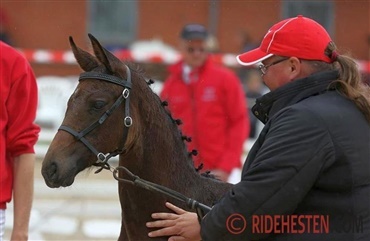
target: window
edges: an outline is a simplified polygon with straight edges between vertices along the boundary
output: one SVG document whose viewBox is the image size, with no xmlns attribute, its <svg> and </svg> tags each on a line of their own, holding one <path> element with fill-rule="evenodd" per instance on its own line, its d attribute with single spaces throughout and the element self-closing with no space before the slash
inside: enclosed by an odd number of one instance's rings
<svg viewBox="0 0 370 241">
<path fill-rule="evenodd" d="M 121 48 L 126 46 L 131 42 L 136 39 L 137 18 L 138 12 L 137 1 L 106 1 L 101 0 L 97 1 L 88 1 L 88 8 L 89 12 L 88 17 L 88 32 L 94 35 L 106 47 L 111 50 L 115 48 Z"/>
<path fill-rule="evenodd" d="M 284 0 L 282 6 L 282 18 L 289 18 L 294 17 L 298 15 L 302 15 L 313 19 L 322 25 L 328 32 L 333 38 L 334 35 L 334 29 L 333 25 L 334 13 L 334 6 L 333 1 L 329 0 L 314 1 L 300 0 L 290 1 L 288 0 Z"/>
</svg>

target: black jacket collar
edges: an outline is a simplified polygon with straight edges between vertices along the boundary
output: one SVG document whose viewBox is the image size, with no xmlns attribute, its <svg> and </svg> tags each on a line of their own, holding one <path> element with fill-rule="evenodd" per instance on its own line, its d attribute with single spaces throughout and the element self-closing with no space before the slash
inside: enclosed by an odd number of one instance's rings
<svg viewBox="0 0 370 241">
<path fill-rule="evenodd" d="M 305 78 L 299 79 L 289 83 L 279 88 L 264 95 L 256 100 L 256 104 L 252 108 L 253 114 L 261 121 L 265 123 L 276 113 L 285 107 L 292 105 L 308 97 L 319 94 L 324 91 L 328 90 L 331 83 L 338 78 L 339 74 L 338 71 L 327 71 L 314 74 Z"/>
</svg>

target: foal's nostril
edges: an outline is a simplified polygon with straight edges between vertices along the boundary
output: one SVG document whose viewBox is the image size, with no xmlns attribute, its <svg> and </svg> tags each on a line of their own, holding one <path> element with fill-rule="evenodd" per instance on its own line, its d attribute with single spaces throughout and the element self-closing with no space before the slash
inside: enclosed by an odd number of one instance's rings
<svg viewBox="0 0 370 241">
<path fill-rule="evenodd" d="M 50 166 L 49 172 L 49 176 L 50 180 L 54 181 L 57 177 L 57 165 L 54 161 Z"/>
<path fill-rule="evenodd" d="M 42 170 L 42 174 L 44 177 L 44 179 L 50 182 L 55 182 L 58 176 L 58 167 L 56 162 L 52 162 L 52 163 L 46 166 L 43 166 Z"/>
</svg>

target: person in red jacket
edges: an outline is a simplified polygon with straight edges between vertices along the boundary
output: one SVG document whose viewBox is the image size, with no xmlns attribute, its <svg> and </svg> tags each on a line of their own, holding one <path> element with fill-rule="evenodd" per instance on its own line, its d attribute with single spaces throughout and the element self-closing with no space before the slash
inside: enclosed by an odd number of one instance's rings
<svg viewBox="0 0 370 241">
<path fill-rule="evenodd" d="M 34 150 L 34 146 L 38 138 L 39 127 L 33 123 L 35 119 L 37 106 L 37 87 L 34 74 L 27 60 L 18 52 L 8 45 L 0 41 L 0 75 L 1 85 L 0 106 L 1 110 L 0 115 L 0 199 L 0 240 L 3 240 L 5 221 L 5 213 L 6 205 L 13 197 L 14 209 L 14 219 L 11 240 L 28 240 L 28 229 L 33 196 L 33 188 L 34 166 L 35 159 Z"/>
<path fill-rule="evenodd" d="M 170 67 L 170 74 L 165 82 L 161 95 L 162 99 L 168 101 L 170 110 L 174 118 L 181 119 L 183 123 L 180 127 L 184 135 L 191 137 L 188 147 L 189 151 L 197 150 L 198 154 L 194 158 L 196 167 L 203 164 L 203 170 L 209 170 L 221 180 L 227 181 L 230 173 L 233 169 L 241 166 L 242 145 L 249 134 L 249 120 L 242 86 L 240 81 L 232 71 L 213 62 L 209 57 L 206 47 L 208 33 L 205 27 L 199 24 L 188 24 L 183 29 L 180 37 L 180 50 L 183 57 L 180 62 Z"/>
</svg>

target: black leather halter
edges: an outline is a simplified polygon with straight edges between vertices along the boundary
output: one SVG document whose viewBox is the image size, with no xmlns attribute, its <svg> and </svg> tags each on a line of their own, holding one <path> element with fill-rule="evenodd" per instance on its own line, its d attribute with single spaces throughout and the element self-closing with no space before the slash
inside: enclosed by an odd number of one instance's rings
<svg viewBox="0 0 370 241">
<path fill-rule="evenodd" d="M 90 150 L 97 156 L 97 161 L 92 165 L 99 166 L 104 168 L 108 165 L 107 162 L 110 158 L 115 156 L 123 152 L 123 148 L 125 143 L 127 139 L 129 128 L 133 122 L 130 116 L 129 104 L 130 100 L 130 90 L 132 86 L 131 79 L 131 74 L 130 69 L 126 65 L 127 80 L 124 80 L 115 76 L 101 73 L 89 72 L 85 72 L 80 75 L 79 81 L 86 79 L 97 79 L 106 81 L 115 84 L 125 87 L 122 93 L 111 107 L 96 121 L 84 129 L 82 131 L 78 132 L 71 128 L 65 125 L 61 125 L 58 130 L 62 130 L 67 132 L 74 136 L 78 140 L 80 141 Z M 125 127 L 123 137 L 123 147 L 110 153 L 105 154 L 97 150 L 85 137 L 89 133 L 104 122 L 123 101 L 125 99 L 125 110 L 124 125 Z"/>
</svg>

